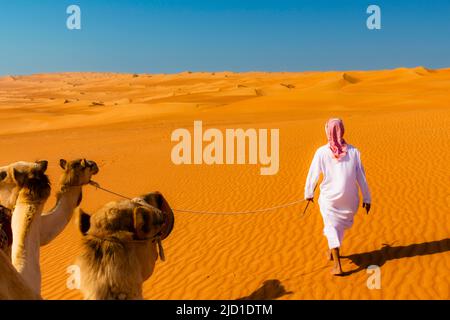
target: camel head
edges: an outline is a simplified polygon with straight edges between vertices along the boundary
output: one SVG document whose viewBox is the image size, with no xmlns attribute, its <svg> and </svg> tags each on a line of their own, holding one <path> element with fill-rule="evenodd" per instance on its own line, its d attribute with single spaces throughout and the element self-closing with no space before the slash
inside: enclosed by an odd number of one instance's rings
<svg viewBox="0 0 450 320">
<path fill-rule="evenodd" d="M 14 171 L 13 175 L 15 180 L 20 188 L 19 197 L 22 195 L 24 201 L 35 202 L 39 202 L 46 201 L 50 194 L 51 189 L 50 185 L 50 181 L 48 177 L 45 173 L 47 166 L 47 161 L 41 161 L 39 165 L 31 170 L 21 171 Z"/>
<path fill-rule="evenodd" d="M 161 231 L 161 240 L 165 240 L 169 236 L 173 230 L 175 221 L 174 214 L 170 206 L 167 201 L 164 197 L 160 192 L 154 192 L 147 194 L 136 199 L 143 200 L 147 204 L 153 207 L 157 208 L 163 212 L 164 222 Z"/>
<path fill-rule="evenodd" d="M 0 167 L 0 205 L 10 209 L 14 207 L 20 192 L 25 187 L 27 187 L 28 192 L 34 192 L 36 196 L 44 196 L 47 191 L 49 192 L 49 185 L 48 178 L 45 174 L 48 164 L 44 159 L 43 161 L 31 162 L 17 162 L 6 166 Z"/>
<path fill-rule="evenodd" d="M 79 209 L 79 226 L 81 233 L 85 236 L 89 235 L 101 238 L 105 238 L 119 236 L 124 236 L 130 241 L 136 240 L 139 241 L 153 240 L 161 231 L 164 223 L 164 215 L 158 208 L 144 207 L 128 200 L 117 202 L 111 202 L 94 214 L 90 215 Z"/>
<path fill-rule="evenodd" d="M 91 180 L 92 176 L 97 174 L 99 171 L 97 164 L 93 161 L 88 160 L 84 159 L 80 159 L 69 161 L 62 159 L 61 158 L 60 163 L 61 168 L 64 170 L 64 174 L 61 179 L 61 185 L 66 186 L 82 186 L 88 184 Z"/>
<path fill-rule="evenodd" d="M 127 200 L 116 202 L 112 202 L 106 205 L 94 215 L 89 215 L 80 210 L 79 220 L 79 228 L 83 235 L 90 233 L 97 234 L 106 232 L 111 233 L 125 231 L 132 232 L 134 239 L 139 240 L 151 239 L 158 235 L 163 240 L 167 238 L 172 232 L 174 225 L 174 214 L 168 203 L 162 194 L 158 192 L 153 192 L 131 200 Z"/>
<path fill-rule="evenodd" d="M 134 199 L 108 203 L 94 214 L 90 215 L 80 209 L 77 216 L 79 228 L 83 236 L 82 254 L 78 257 L 77 264 L 81 267 L 82 280 L 81 289 L 86 299 L 136 299 L 141 295 L 142 283 L 152 275 L 158 256 L 158 249 L 161 259 L 164 258 L 161 240 L 167 238 L 173 227 L 173 213 L 167 213 L 168 204 L 160 193 L 153 194 Z M 153 203 L 143 203 L 137 200 L 144 200 L 147 199 Z"/>
</svg>

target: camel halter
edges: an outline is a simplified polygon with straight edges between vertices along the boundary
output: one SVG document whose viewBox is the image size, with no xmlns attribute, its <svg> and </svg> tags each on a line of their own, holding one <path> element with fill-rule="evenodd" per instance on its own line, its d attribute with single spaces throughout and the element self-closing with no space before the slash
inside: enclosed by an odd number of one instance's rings
<svg viewBox="0 0 450 320">
<path fill-rule="evenodd" d="M 151 240 L 153 244 L 155 241 L 158 247 L 158 254 L 161 260 L 161 261 L 165 262 L 165 256 L 164 249 L 162 245 L 161 235 L 160 237 L 161 232 L 159 232 L 154 236 L 149 238 L 136 240 L 136 239 L 129 241 L 135 243 L 139 243 L 146 242 Z"/>
<path fill-rule="evenodd" d="M 73 188 L 78 188 L 78 187 L 82 188 L 84 186 L 88 184 L 70 185 L 72 184 L 61 184 L 61 188 L 60 192 L 65 192 Z"/>
<path fill-rule="evenodd" d="M 154 209 L 154 207 L 153 207 L 140 198 L 133 198 L 127 197 L 106 189 L 102 188 L 97 182 L 91 181 L 90 180 L 89 185 L 96 187 L 96 188 L 104 191 L 118 196 L 131 201 L 139 205 L 150 209 Z M 159 256 L 162 261 L 165 261 L 165 256 L 164 249 L 162 245 L 161 234 L 162 230 L 161 230 L 152 237 L 144 239 L 134 240 L 131 241 L 134 242 L 145 242 L 151 240 L 154 244 L 155 242 L 157 243 Z"/>
<path fill-rule="evenodd" d="M 163 249 L 160 233 L 161 235 L 161 231 L 160 230 L 157 234 L 152 237 L 142 239 L 122 240 L 114 240 L 108 239 L 107 241 L 125 242 L 140 243 L 147 243 L 148 241 L 152 241 L 152 243 L 156 243 L 158 247 L 158 256 L 160 257 L 161 261 L 165 261 L 165 257 L 164 248 Z M 105 241 L 105 239 L 91 234 L 90 236 L 99 239 L 103 241 Z"/>
</svg>

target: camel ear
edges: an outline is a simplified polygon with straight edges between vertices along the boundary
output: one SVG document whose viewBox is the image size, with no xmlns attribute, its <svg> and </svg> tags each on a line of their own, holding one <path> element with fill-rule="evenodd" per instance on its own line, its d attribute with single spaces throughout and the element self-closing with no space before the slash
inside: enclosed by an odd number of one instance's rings
<svg viewBox="0 0 450 320">
<path fill-rule="evenodd" d="M 158 209 L 162 211 L 164 216 L 164 222 L 163 227 L 161 233 L 161 240 L 166 239 L 171 233 L 174 227 L 175 217 L 174 219 L 174 214 L 170 206 L 167 201 L 164 197 L 160 192 L 155 192 L 147 194 L 141 197 L 145 202 Z"/>
<path fill-rule="evenodd" d="M 86 168 L 87 167 L 87 163 L 86 159 L 82 159 L 81 162 L 81 166 L 82 168 Z"/>
<path fill-rule="evenodd" d="M 0 173 L 0 181 L 3 181 L 7 176 L 7 172 L 3 171 L 1 172 Z"/>
<path fill-rule="evenodd" d="M 146 209 L 142 207 L 138 207 L 133 209 L 133 221 L 135 232 L 136 235 L 138 239 L 147 239 L 151 232 L 151 221 L 150 214 L 149 210 Z"/>
<path fill-rule="evenodd" d="M 60 167 L 65 170 L 67 165 L 67 161 L 64 159 L 60 159 Z"/>
<path fill-rule="evenodd" d="M 38 170 L 42 172 L 42 174 L 43 172 L 44 174 L 48 167 L 48 161 L 46 160 L 43 160 L 35 162 L 38 164 Z"/>
<path fill-rule="evenodd" d="M 78 210 L 77 218 L 77 222 L 79 229 L 82 234 L 82 235 L 86 235 L 90 228 L 90 215 L 85 212 L 80 208 Z"/>
<path fill-rule="evenodd" d="M 22 186 L 24 185 L 25 181 L 26 178 L 28 174 L 27 172 L 23 172 L 16 169 L 13 169 L 13 178 L 17 185 Z"/>
</svg>

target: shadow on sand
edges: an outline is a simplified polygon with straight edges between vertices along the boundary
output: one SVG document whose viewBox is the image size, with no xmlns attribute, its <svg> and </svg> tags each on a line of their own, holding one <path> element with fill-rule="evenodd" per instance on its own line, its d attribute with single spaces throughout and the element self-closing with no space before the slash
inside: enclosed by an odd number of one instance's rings
<svg viewBox="0 0 450 320">
<path fill-rule="evenodd" d="M 281 297 L 287 295 L 294 293 L 289 291 L 287 291 L 279 280 L 266 280 L 260 288 L 255 291 L 248 296 L 237 299 L 238 300 L 273 300 Z"/>
<path fill-rule="evenodd" d="M 343 273 L 344 276 L 350 275 L 366 269 L 371 265 L 376 265 L 380 267 L 388 261 L 393 260 L 410 257 L 429 255 L 439 253 L 450 251 L 450 238 L 435 241 L 394 247 L 384 243 L 381 249 L 369 252 L 350 255 L 348 256 L 342 256 L 342 258 L 351 260 L 359 268 Z"/>
</svg>

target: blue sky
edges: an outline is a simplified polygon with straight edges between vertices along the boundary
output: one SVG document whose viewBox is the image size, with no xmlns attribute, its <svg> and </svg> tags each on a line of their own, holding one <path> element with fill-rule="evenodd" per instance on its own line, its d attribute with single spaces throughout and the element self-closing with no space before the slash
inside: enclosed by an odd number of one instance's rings
<svg viewBox="0 0 450 320">
<path fill-rule="evenodd" d="M 382 69 L 423 65 L 432 68 L 450 67 L 450 0 L 403 0 L 375 1 L 343 0 L 328 1 L 322 0 L 297 1 L 241 0 L 175 1 L 153 0 L 15 0 L 0 2 L 0 75 L 71 71 L 104 71 L 138 73 L 169 73 L 185 71 L 254 71 L 284 71 Z M 366 10 L 369 4 L 378 4 L 382 11 L 382 30 L 372 32 L 366 28 Z M 71 31 L 66 28 L 66 8 L 72 4 L 80 5 L 82 12 L 82 31 Z"/>
</svg>

